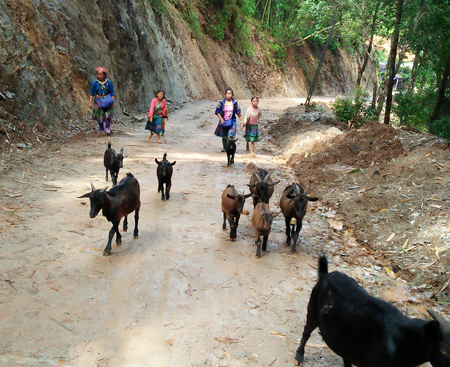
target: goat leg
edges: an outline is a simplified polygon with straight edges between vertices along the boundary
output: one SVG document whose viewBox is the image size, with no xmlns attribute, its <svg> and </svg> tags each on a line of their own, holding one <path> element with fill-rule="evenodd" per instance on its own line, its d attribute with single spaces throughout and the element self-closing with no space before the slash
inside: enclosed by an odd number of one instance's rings
<svg viewBox="0 0 450 367">
<path fill-rule="evenodd" d="M 108 181 L 108 170 L 106 167 L 106 181 Z"/>
<path fill-rule="evenodd" d="M 119 231 L 119 222 L 116 227 L 116 244 L 117 246 L 121 246 L 122 241 L 122 237 Z"/>
<path fill-rule="evenodd" d="M 159 191 L 160 189 L 161 195 L 161 200 L 164 201 L 166 200 L 164 189 L 163 183 L 161 183 L 160 187 Z M 167 184 L 166 185 L 167 187 Z"/>
<path fill-rule="evenodd" d="M 256 236 L 257 240 L 256 239 L 255 243 L 257 246 L 256 256 L 257 258 L 261 258 L 261 240 L 259 236 L 258 235 Z"/>
<path fill-rule="evenodd" d="M 139 234 L 138 228 L 139 216 L 139 212 L 140 208 L 138 207 L 135 211 L 135 224 L 134 233 L 133 235 L 134 239 L 137 239 Z"/>
<path fill-rule="evenodd" d="M 233 152 L 231 159 L 231 164 L 234 164 L 234 155 L 235 155 Z"/>
<path fill-rule="evenodd" d="M 170 179 L 166 184 L 166 200 L 169 200 L 170 196 L 171 183 Z"/>
<path fill-rule="evenodd" d="M 263 236 L 263 240 L 262 249 L 263 252 L 266 252 L 268 239 L 268 235 L 264 235 L 266 236 Z"/>
<path fill-rule="evenodd" d="M 114 222 L 112 227 L 110 231 L 109 230 L 108 242 L 103 252 L 104 257 L 105 256 L 109 256 L 111 253 L 111 244 L 114 234 L 117 233 L 116 226 L 118 226 L 118 223 Z"/>
<path fill-rule="evenodd" d="M 286 229 L 286 245 L 289 246 L 291 245 L 291 233 L 290 222 L 290 218 L 285 217 Z"/>
<path fill-rule="evenodd" d="M 298 238 L 299 237 L 299 233 L 302 227 L 302 221 L 297 219 L 297 223 L 295 231 L 293 231 L 293 242 L 291 250 L 292 253 L 297 253 L 296 247 Z"/>
<path fill-rule="evenodd" d="M 123 231 L 126 232 L 127 232 L 128 226 L 127 216 L 125 216 L 123 224 Z"/>
<path fill-rule="evenodd" d="M 303 365 L 305 349 L 306 344 L 313 330 L 317 327 L 316 323 L 312 321 L 310 317 L 307 317 L 307 324 L 305 325 L 301 341 L 296 353 L 295 359 L 297 363 L 297 365 L 301 366 Z M 309 313 L 308 316 L 310 316 Z"/>
<path fill-rule="evenodd" d="M 227 217 L 226 219 L 226 214 L 223 210 L 223 225 L 222 229 L 225 230 L 226 230 L 226 223 Z"/>
</svg>

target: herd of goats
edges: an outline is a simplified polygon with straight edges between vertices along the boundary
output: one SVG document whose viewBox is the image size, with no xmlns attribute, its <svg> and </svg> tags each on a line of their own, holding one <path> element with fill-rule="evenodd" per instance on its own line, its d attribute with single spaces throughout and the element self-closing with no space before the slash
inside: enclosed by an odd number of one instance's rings
<svg viewBox="0 0 450 367">
<path fill-rule="evenodd" d="M 319 327 L 321 335 L 328 346 L 343 359 L 345 367 L 357 366 L 364 367 L 414 367 L 429 361 L 435 367 L 450 367 L 450 322 L 432 310 L 427 310 L 433 320 L 409 318 L 389 303 L 372 296 L 356 283 L 354 279 L 338 271 L 328 273 L 328 264 L 325 255 L 321 255 L 318 262 L 318 280 L 312 291 L 307 310 L 307 320 L 295 358 L 297 365 L 303 365 L 306 342 L 315 328 Z M 130 172 L 117 184 L 118 172 L 123 166 L 123 149 L 117 154 L 109 143 L 104 155 L 104 165 L 106 169 L 106 181 L 109 172 L 114 185 L 110 190 L 98 189 L 91 183 L 92 190 L 79 198 L 90 198 L 90 218 L 96 217 L 100 210 L 113 225 L 109 233 L 108 242 L 103 254 L 107 256 L 111 254 L 111 243 L 115 233 L 117 245 L 121 245 L 120 222 L 124 216 L 123 230 L 127 231 L 127 215 L 135 211 L 134 239 L 138 237 L 138 226 L 140 203 L 140 187 L 138 182 Z M 230 240 L 235 240 L 240 216 L 243 211 L 245 199 L 252 196 L 254 207 L 252 221 L 255 232 L 257 248 L 256 257 L 261 258 L 261 238 L 262 236 L 262 251 L 265 252 L 273 218 L 278 215 L 270 212 L 269 200 L 274 191 L 274 186 L 280 182 L 272 182 L 269 172 L 259 168 L 252 174 L 249 185 L 251 193 L 246 195 L 238 193 L 234 186 L 228 185 L 222 195 L 223 227 L 226 231 L 226 221 L 230 222 Z M 280 200 L 280 208 L 285 218 L 286 226 L 287 246 L 292 244 L 291 252 L 296 253 L 296 244 L 306 210 L 308 201 L 317 201 L 317 198 L 308 196 L 308 186 L 305 190 L 300 184 L 292 184 L 285 189 Z M 158 189 L 162 200 L 168 200 L 170 196 L 171 180 L 174 162 L 170 163 L 165 152 L 162 160 L 154 159 L 157 164 Z M 234 163 L 234 156 L 230 157 L 227 146 L 228 165 Z"/>
</svg>

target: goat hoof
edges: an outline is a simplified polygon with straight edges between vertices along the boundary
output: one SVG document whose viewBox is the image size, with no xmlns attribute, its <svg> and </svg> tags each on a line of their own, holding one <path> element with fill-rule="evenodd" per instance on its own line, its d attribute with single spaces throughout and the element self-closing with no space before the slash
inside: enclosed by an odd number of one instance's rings
<svg viewBox="0 0 450 367">
<path fill-rule="evenodd" d="M 138 235 L 134 235 L 133 237 L 134 239 L 138 239 Z"/>
<path fill-rule="evenodd" d="M 106 251 L 106 249 L 103 253 L 103 256 L 109 256 L 111 253 L 111 251 Z"/>
<path fill-rule="evenodd" d="M 116 245 L 116 246 L 120 247 L 118 246 L 121 246 L 121 242 L 117 242 Z"/>
<path fill-rule="evenodd" d="M 256 255 L 256 258 L 260 259 L 262 257 L 260 255 Z"/>
</svg>

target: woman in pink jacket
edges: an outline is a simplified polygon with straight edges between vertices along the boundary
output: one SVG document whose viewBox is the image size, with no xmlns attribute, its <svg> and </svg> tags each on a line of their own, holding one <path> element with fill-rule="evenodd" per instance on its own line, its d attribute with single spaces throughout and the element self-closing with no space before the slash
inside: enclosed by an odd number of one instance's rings
<svg viewBox="0 0 450 367">
<path fill-rule="evenodd" d="M 155 96 L 151 102 L 150 110 L 147 116 L 148 117 L 148 121 L 145 129 L 150 131 L 148 138 L 149 140 L 155 134 L 157 134 L 157 143 L 162 143 L 160 139 L 162 128 L 162 120 L 163 116 L 167 118 L 167 108 L 165 100 L 165 94 L 163 90 L 158 90 Z"/>
</svg>

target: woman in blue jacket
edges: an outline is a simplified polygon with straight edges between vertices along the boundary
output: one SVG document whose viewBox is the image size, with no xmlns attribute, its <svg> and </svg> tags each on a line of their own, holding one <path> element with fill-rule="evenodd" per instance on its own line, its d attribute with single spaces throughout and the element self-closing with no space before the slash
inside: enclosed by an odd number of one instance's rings
<svg viewBox="0 0 450 367">
<path fill-rule="evenodd" d="M 100 132 L 104 132 L 106 130 L 107 135 L 111 134 L 110 133 L 110 125 L 113 118 L 113 108 L 114 102 L 110 108 L 104 109 L 99 108 L 98 102 L 100 97 L 106 97 L 109 93 L 114 101 L 115 97 L 113 84 L 110 80 L 106 78 L 107 74 L 107 70 L 103 67 L 99 67 L 96 69 L 97 75 L 97 79 L 92 82 L 90 90 L 90 99 L 89 106 L 92 110 L 92 120 L 98 121 Z"/>
<path fill-rule="evenodd" d="M 236 134 L 236 115 L 239 117 L 242 127 L 244 123 L 241 114 L 241 110 L 239 105 L 237 101 L 233 99 L 233 90 L 229 87 L 225 92 L 225 99 L 219 102 L 218 106 L 216 108 L 215 113 L 219 118 L 219 123 L 215 131 L 215 135 L 222 138 L 223 147 L 222 152 L 226 151 L 226 137 L 234 137 Z"/>
</svg>

